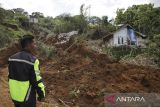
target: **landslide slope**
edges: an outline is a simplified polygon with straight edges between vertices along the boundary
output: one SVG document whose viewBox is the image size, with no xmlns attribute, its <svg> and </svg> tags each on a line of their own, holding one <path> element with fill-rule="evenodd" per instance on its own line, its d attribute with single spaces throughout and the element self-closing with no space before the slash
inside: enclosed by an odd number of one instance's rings
<svg viewBox="0 0 160 107">
<path fill-rule="evenodd" d="M 119 92 L 123 93 L 132 92 L 149 92 L 153 92 L 160 93 L 160 69 L 154 69 L 146 67 L 142 67 L 133 65 L 121 64 L 112 60 L 107 57 L 107 55 L 98 53 L 80 44 L 76 44 L 68 49 L 68 53 L 64 55 L 58 57 L 53 60 L 48 61 L 42 66 L 43 74 L 44 79 L 47 87 L 47 99 L 54 99 L 58 101 L 61 100 L 65 102 L 68 105 L 72 107 L 78 106 L 83 107 L 99 107 L 104 105 L 103 103 L 104 94 L 110 92 L 114 93 Z"/>
</svg>

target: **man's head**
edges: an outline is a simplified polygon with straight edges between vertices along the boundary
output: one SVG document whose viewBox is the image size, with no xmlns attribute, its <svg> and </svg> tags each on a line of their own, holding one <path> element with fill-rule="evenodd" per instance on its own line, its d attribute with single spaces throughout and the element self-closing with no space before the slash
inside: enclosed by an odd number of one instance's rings
<svg viewBox="0 0 160 107">
<path fill-rule="evenodd" d="M 31 35 L 25 35 L 20 39 L 20 43 L 23 50 L 26 50 L 30 52 L 34 52 L 34 51 L 36 48 L 36 46 L 34 42 L 34 37 Z"/>
</svg>

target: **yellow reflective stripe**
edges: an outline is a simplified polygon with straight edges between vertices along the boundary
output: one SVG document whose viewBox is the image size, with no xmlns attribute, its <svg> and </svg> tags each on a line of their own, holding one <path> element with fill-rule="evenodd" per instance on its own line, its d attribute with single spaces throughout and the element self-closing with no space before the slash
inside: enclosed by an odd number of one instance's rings
<svg viewBox="0 0 160 107">
<path fill-rule="evenodd" d="M 44 96 L 45 96 L 45 87 L 43 83 L 42 82 L 38 84 L 38 88 L 39 86 L 43 92 Z"/>
<path fill-rule="evenodd" d="M 38 81 L 42 79 L 40 75 L 39 64 L 39 60 L 37 58 L 34 64 L 34 68 L 36 76 L 36 80 Z"/>
<path fill-rule="evenodd" d="M 29 81 L 24 81 L 26 82 L 14 80 L 13 79 L 9 79 L 9 87 L 11 96 L 13 100 L 20 102 L 24 102 L 25 98 L 26 95 L 29 88 Z"/>
<path fill-rule="evenodd" d="M 39 71 L 35 71 L 36 75 L 40 75 L 40 71 L 38 70 Z"/>
<path fill-rule="evenodd" d="M 36 76 L 37 81 L 41 80 L 43 78 L 40 76 Z"/>
<path fill-rule="evenodd" d="M 42 79 L 42 77 L 40 75 L 39 64 L 39 60 L 37 58 L 34 64 L 34 68 L 36 76 L 36 80 L 38 81 Z M 38 84 L 38 88 L 39 86 L 44 94 L 45 97 L 45 87 L 43 83 L 42 82 Z"/>
<path fill-rule="evenodd" d="M 39 60 L 37 58 L 34 64 L 34 68 L 36 76 L 36 79 L 38 82 L 41 78 L 42 79 L 40 75 L 39 64 Z"/>
<path fill-rule="evenodd" d="M 34 69 L 35 71 L 39 71 L 39 60 L 37 58 L 34 64 Z"/>
</svg>

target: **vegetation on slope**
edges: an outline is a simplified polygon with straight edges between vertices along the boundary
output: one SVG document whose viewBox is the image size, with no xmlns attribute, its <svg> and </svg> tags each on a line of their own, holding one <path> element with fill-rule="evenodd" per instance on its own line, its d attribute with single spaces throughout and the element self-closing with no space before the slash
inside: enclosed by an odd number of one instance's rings
<svg viewBox="0 0 160 107">
<path fill-rule="evenodd" d="M 78 31 L 80 35 L 81 35 L 83 39 L 90 39 L 94 40 L 101 39 L 102 37 L 107 35 L 108 33 L 113 32 L 117 29 L 117 25 L 120 24 L 129 24 L 134 27 L 136 31 L 142 32 L 144 34 L 148 36 L 149 43 L 147 44 L 148 48 L 147 52 L 153 56 L 154 56 L 159 59 L 160 57 L 159 48 L 159 44 L 160 30 L 160 7 L 155 8 L 153 4 L 135 5 L 132 6 L 125 10 L 126 9 L 118 9 L 116 18 L 114 19 L 109 20 L 107 16 L 100 17 L 94 16 L 87 16 L 87 6 L 86 8 L 84 4 L 80 6 L 80 14 L 78 15 L 72 16 L 68 13 L 64 13 L 54 18 L 52 17 L 45 17 L 42 13 L 38 12 L 34 12 L 30 15 L 23 9 L 19 8 L 8 10 L 5 9 L 1 7 L 0 10 L 0 48 L 6 47 L 10 44 L 16 39 L 24 34 L 33 34 L 39 36 L 43 35 L 42 36 L 44 37 L 48 35 L 54 34 L 54 36 L 61 33 L 66 33 L 72 31 Z M 37 18 L 38 19 L 38 23 L 34 24 L 33 23 L 29 23 L 29 16 L 32 16 Z M 121 57 L 118 56 L 120 59 Z"/>
</svg>

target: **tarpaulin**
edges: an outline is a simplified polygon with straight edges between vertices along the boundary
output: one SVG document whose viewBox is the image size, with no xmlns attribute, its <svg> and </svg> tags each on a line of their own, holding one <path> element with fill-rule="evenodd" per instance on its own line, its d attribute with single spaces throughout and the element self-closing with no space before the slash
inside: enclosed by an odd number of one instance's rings
<svg viewBox="0 0 160 107">
<path fill-rule="evenodd" d="M 129 39 L 130 37 L 131 42 L 136 42 L 137 40 L 135 32 L 133 29 L 128 29 Z"/>
</svg>

